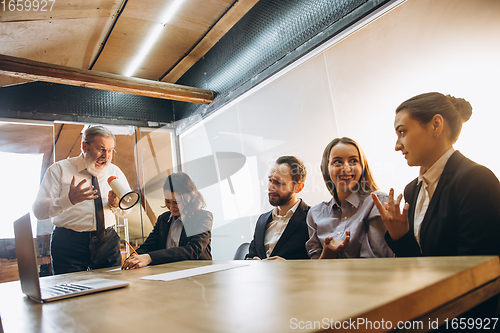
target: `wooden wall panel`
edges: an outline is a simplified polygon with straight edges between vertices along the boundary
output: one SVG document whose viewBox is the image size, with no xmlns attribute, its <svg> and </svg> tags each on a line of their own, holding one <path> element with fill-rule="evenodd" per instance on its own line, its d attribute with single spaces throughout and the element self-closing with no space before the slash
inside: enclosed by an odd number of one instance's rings
<svg viewBox="0 0 500 333">
<path fill-rule="evenodd" d="M 110 18 L 105 17 L 103 18 L 93 18 L 69 20 L 58 20 L 36 21 L 12 22 L 2 23 L 2 34 L 0 38 L 0 48 L 3 54 L 39 61 L 55 64 L 79 68 L 88 69 L 93 59 L 99 48 L 100 44 L 112 22 Z"/>
<path fill-rule="evenodd" d="M 55 124 L 55 158 L 55 162 L 70 157 L 74 157 L 79 155 L 81 151 L 80 147 L 81 143 L 81 132 L 84 126 L 85 125 L 73 124 Z"/>
<path fill-rule="evenodd" d="M 0 75 L 0 87 L 18 84 L 27 82 L 31 82 L 31 80 L 27 80 L 15 77 L 8 76 L 4 75 Z"/>
<path fill-rule="evenodd" d="M 164 27 L 164 30 L 138 70 L 133 76 L 147 79 L 158 80 L 186 54 L 205 34 L 209 29 L 226 11 L 232 4 L 233 0 L 189 0 L 183 5 L 174 19 Z M 171 1 L 148 1 L 147 8 L 141 0 L 129 0 L 124 10 L 116 24 L 102 52 L 93 69 L 99 71 L 104 71 L 123 75 L 130 62 L 138 53 L 147 35 L 160 20 L 165 8 Z"/>
<path fill-rule="evenodd" d="M 123 2 L 110 0 L 71 0 L 67 1 L 56 1 L 53 6 L 52 11 L 11 11 L 7 10 L 0 12 L 0 49 L 3 54 L 65 66 L 88 69 L 95 58 L 103 41 L 109 30 Z M 0 78 L 0 86 L 8 85 L 19 81 L 14 82 L 10 79 Z"/>
<path fill-rule="evenodd" d="M 174 83 L 190 68 L 212 48 L 226 33 L 228 31 L 259 1 L 257 0 L 243 0 L 236 3 L 211 29 L 183 59 L 172 68 L 169 71 L 162 80 L 164 82 Z"/>
</svg>

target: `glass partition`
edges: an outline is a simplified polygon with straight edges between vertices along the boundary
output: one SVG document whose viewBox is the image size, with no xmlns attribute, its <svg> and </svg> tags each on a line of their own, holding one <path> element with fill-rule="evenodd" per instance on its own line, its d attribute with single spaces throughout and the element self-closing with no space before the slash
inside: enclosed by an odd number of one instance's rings
<svg viewBox="0 0 500 333">
<path fill-rule="evenodd" d="M 173 130 L 167 129 L 163 129 L 139 128 L 137 132 L 137 145 L 135 153 L 135 158 L 137 159 L 138 171 L 138 179 L 140 186 L 141 198 L 141 221 L 143 221 L 140 229 L 131 227 L 130 232 L 130 238 L 133 244 L 141 244 L 150 232 L 156 221 L 158 216 L 166 211 L 162 187 L 165 180 L 168 175 L 175 170 L 175 143 Z"/>
</svg>

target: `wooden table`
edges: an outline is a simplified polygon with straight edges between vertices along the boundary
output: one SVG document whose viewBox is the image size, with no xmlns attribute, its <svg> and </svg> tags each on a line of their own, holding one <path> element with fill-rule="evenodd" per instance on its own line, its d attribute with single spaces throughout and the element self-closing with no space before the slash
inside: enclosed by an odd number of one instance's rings
<svg viewBox="0 0 500 333">
<path fill-rule="evenodd" d="M 248 266 L 168 282 L 139 280 L 144 276 L 215 264 L 226 264 L 230 261 L 188 261 L 126 271 L 110 271 L 106 269 L 41 278 L 42 285 L 99 277 L 131 281 L 131 285 L 126 288 L 38 305 L 24 296 L 17 281 L 0 284 L 0 315 L 5 332 L 215 332 L 251 332 L 320 331 L 326 328 L 334 328 L 344 321 L 366 321 L 379 326 L 376 332 L 389 331 L 389 322 L 394 330 L 399 321 L 421 320 L 427 331 L 430 320 L 436 317 L 450 318 L 500 292 L 500 262 L 498 257 L 438 257 L 434 258 L 360 259 L 284 261 L 244 261 Z M 358 326 L 356 331 L 371 331 L 364 326 Z"/>
</svg>

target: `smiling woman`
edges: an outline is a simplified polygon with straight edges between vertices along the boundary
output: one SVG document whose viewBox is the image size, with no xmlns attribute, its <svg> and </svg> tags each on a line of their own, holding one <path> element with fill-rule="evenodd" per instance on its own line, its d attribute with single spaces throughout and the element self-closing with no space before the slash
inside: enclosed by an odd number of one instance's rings
<svg viewBox="0 0 500 333">
<path fill-rule="evenodd" d="M 310 238 L 306 244 L 309 255 L 312 259 L 325 259 L 371 257 L 390 257 L 394 255 L 385 242 L 384 237 L 386 229 L 371 197 L 370 193 L 384 202 L 387 198 L 387 194 L 378 191 L 365 157 L 358 144 L 350 138 L 344 137 L 332 140 L 324 150 L 321 167 L 325 184 L 332 196 L 330 201 L 320 203 L 310 209 L 307 218 Z"/>
</svg>

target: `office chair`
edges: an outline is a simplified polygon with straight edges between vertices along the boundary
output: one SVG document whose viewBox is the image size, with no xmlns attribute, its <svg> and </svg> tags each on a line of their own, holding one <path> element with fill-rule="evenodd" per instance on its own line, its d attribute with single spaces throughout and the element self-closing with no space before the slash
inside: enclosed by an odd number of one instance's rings
<svg viewBox="0 0 500 333">
<path fill-rule="evenodd" d="M 233 260 L 244 260 L 246 255 L 247 253 L 248 255 L 249 247 L 250 243 L 242 243 L 238 248 L 234 256 Z"/>
</svg>

